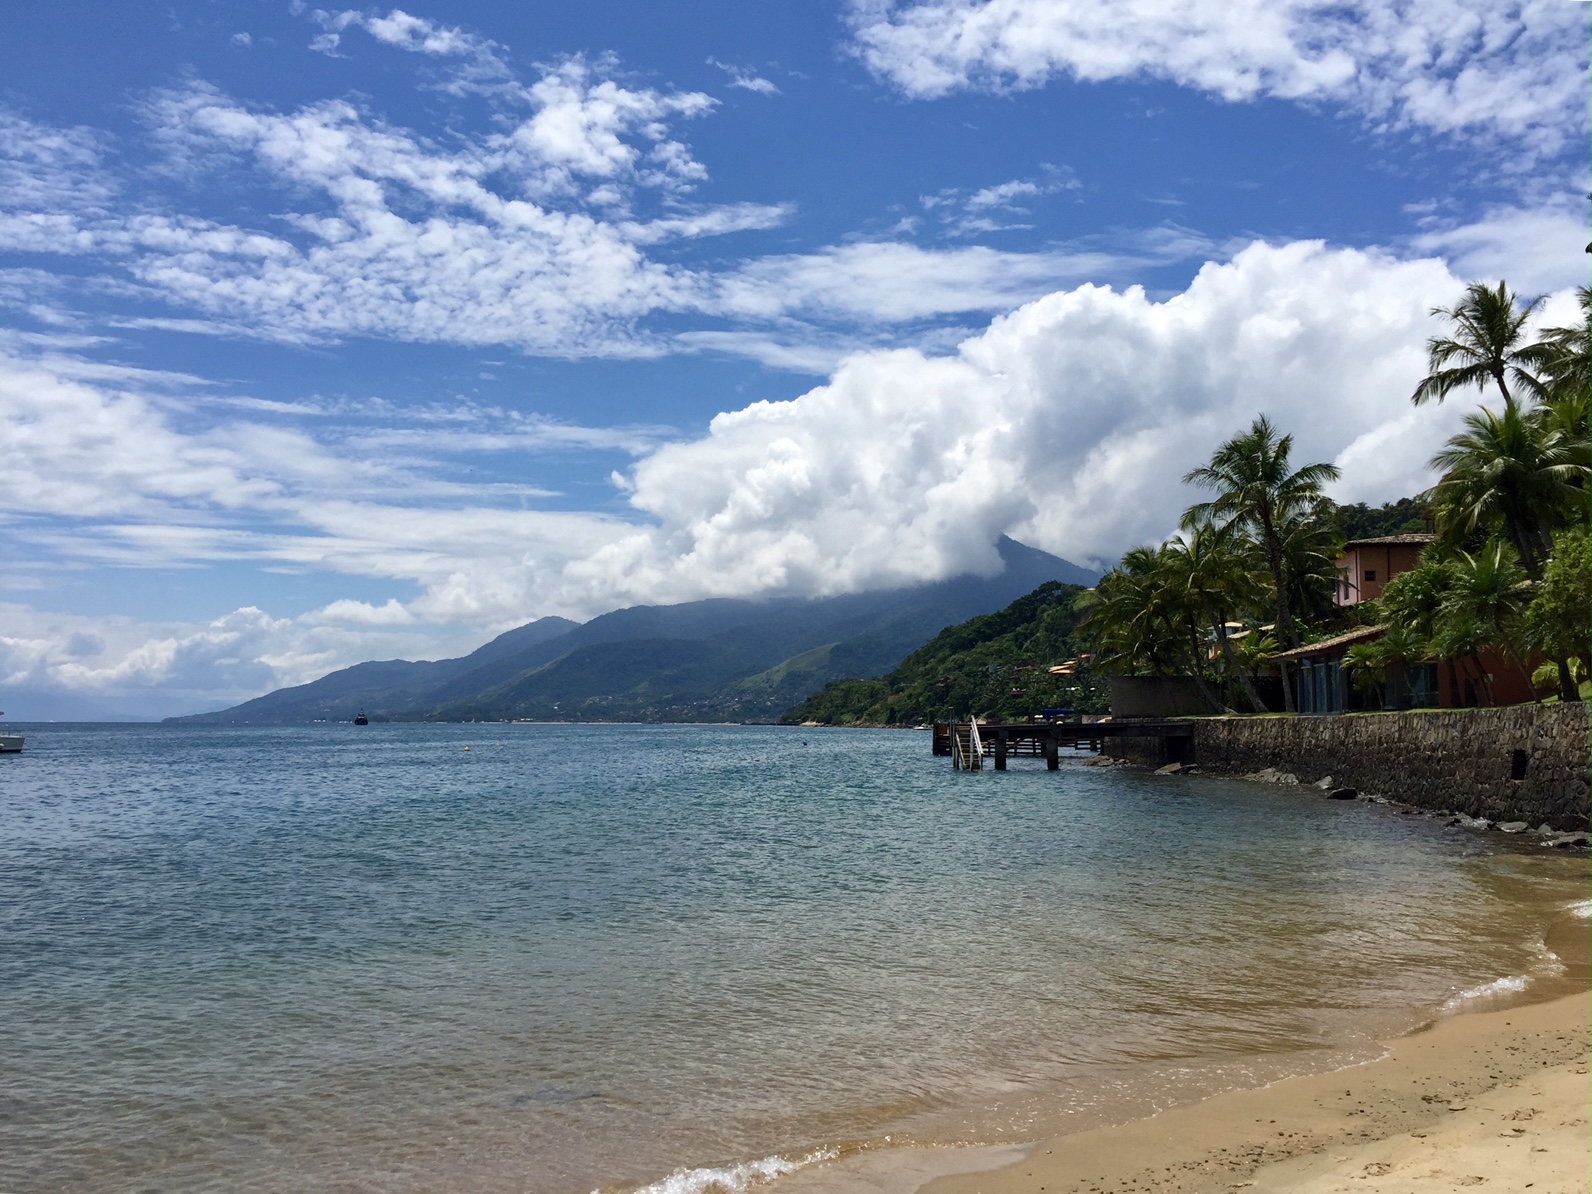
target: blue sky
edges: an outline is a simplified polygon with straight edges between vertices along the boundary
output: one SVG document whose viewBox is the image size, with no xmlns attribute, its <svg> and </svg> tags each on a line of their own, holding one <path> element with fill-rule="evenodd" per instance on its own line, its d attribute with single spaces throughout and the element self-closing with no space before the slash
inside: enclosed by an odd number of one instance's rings
<svg viewBox="0 0 1592 1194">
<path fill-rule="evenodd" d="M 342 10 L 279 2 L 14 7 L 0 43 L 0 399 L 11 434 L 0 448 L 0 696 L 9 708 L 151 715 L 219 705 L 365 658 L 452 654 L 533 617 L 720 595 L 841 592 L 990 569 L 1001 533 L 1097 565 L 1169 531 L 1187 497 L 1176 477 L 1262 409 L 1298 434 L 1300 453 L 1340 463 L 1344 500 L 1388 501 L 1429 485 L 1424 463 L 1469 403 L 1411 411 L 1430 315 L 1473 277 L 1503 278 L 1565 320 L 1587 269 L 1587 10 L 1585 3 L 1075 3 L 1071 0 L 867 3 L 498 5 L 454 3 Z"/>
</svg>

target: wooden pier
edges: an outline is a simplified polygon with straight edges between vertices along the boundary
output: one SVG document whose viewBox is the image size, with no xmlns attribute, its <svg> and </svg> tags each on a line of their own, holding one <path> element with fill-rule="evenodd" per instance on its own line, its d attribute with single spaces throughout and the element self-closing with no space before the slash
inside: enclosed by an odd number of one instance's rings
<svg viewBox="0 0 1592 1194">
<path fill-rule="evenodd" d="M 1006 770 L 1008 756 L 1045 757 L 1048 770 L 1058 769 L 1061 746 L 1098 752 L 1107 737 L 1150 737 L 1192 740 L 1193 726 L 1187 720 L 1135 719 L 1097 722 L 1065 721 L 1008 723 L 979 720 L 975 725 L 968 721 L 934 722 L 931 747 L 933 756 L 949 756 L 958 769 L 981 770 L 985 756 L 993 758 L 995 770 Z"/>
</svg>

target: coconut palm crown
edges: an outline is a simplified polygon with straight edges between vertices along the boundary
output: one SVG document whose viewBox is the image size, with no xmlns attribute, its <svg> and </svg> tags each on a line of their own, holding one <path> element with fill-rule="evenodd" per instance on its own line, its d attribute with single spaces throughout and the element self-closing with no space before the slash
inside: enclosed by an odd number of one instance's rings
<svg viewBox="0 0 1592 1194">
<path fill-rule="evenodd" d="M 1592 290 L 1584 286 L 1577 290 L 1582 319 L 1579 324 L 1544 329 L 1540 342 L 1544 350 L 1542 366 L 1543 380 L 1551 396 L 1561 400 L 1567 397 L 1580 398 L 1584 403 L 1589 388 L 1592 384 L 1592 309 Z"/>
<path fill-rule="evenodd" d="M 1429 374 L 1416 387 L 1410 398 L 1415 405 L 1442 400 L 1453 391 L 1473 387 L 1484 391 L 1490 382 L 1496 384 L 1510 408 L 1516 404 L 1509 382 L 1531 396 L 1540 396 L 1543 388 L 1537 374 L 1548 365 L 1553 350 L 1539 343 L 1523 344 L 1526 325 L 1541 300 L 1521 305 L 1502 280 L 1495 288 L 1478 281 L 1467 286 L 1463 299 L 1452 308 L 1433 308 L 1430 314 L 1447 318 L 1455 325 L 1451 336 L 1430 338 L 1427 343 Z"/>
<path fill-rule="evenodd" d="M 1339 470 L 1330 463 L 1313 463 L 1291 472 L 1290 459 L 1293 436 L 1280 434 L 1264 414 L 1255 420 L 1250 430 L 1219 446 L 1208 464 L 1187 473 L 1183 481 L 1217 492 L 1214 500 L 1189 507 L 1182 523 L 1188 530 L 1204 522 L 1232 524 L 1251 533 L 1264 552 L 1275 591 L 1278 630 L 1289 647 L 1301 642 L 1289 599 L 1294 579 L 1285 548 L 1285 529 L 1301 515 L 1314 514 L 1323 502 L 1322 486 L 1339 477 Z"/>
<path fill-rule="evenodd" d="M 1430 464 L 1444 475 L 1432 491 L 1439 532 L 1449 544 L 1456 546 L 1466 534 L 1501 530 L 1512 542 L 1529 577 L 1538 579 L 1544 561 L 1551 555 L 1553 529 L 1567 521 L 1585 521 L 1587 467 L 1574 442 L 1539 412 L 1523 412 L 1511 405 L 1499 414 L 1485 408 L 1464 417 L 1464 432 L 1451 438 Z"/>
</svg>

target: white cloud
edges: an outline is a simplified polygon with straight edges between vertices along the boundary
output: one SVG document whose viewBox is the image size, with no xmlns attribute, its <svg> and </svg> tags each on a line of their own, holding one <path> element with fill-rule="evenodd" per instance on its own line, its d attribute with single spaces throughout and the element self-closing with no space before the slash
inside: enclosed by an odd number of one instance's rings
<svg viewBox="0 0 1592 1194">
<path fill-rule="evenodd" d="M 4 199 L 3 212 L 51 212 L 66 207 L 96 208 L 108 202 L 115 190 L 106 177 L 97 169 L 101 151 L 98 137 L 91 130 L 41 125 L 0 108 L 0 194 Z"/>
<path fill-rule="evenodd" d="M 1070 170 L 1046 167 L 1047 176 L 1042 182 L 1026 179 L 1017 179 L 984 187 L 967 196 L 957 189 L 948 189 L 931 196 L 920 196 L 920 202 L 926 210 L 936 213 L 952 233 L 963 236 L 1032 228 L 1033 224 L 1020 221 L 1032 210 L 1026 204 L 1044 196 L 1079 188 L 1080 184 Z"/>
<path fill-rule="evenodd" d="M 1227 264 L 1207 264 L 1186 292 L 1157 304 L 1136 287 L 1122 292 L 1091 285 L 1049 295 L 999 319 L 949 357 L 907 350 L 859 353 L 844 362 L 830 382 L 790 402 L 762 403 L 720 415 L 700 441 L 666 445 L 637 463 L 630 501 L 657 522 L 571 564 L 567 572 L 623 597 L 670 598 L 770 590 L 826 593 L 901 583 L 993 567 L 992 543 L 1003 532 L 1077 560 L 1108 561 L 1134 542 L 1159 540 L 1191 497 L 1178 478 L 1263 410 L 1296 435 L 1299 459 L 1339 459 L 1347 468 L 1339 496 L 1381 502 L 1429 485 L 1425 461 L 1457 423 L 1464 401 L 1413 411 L 1407 397 L 1424 370 L 1423 341 L 1434 330 L 1427 308 L 1452 301 L 1462 284 L 1442 265 L 1301 242 L 1285 246 L 1252 245 Z"/>
<path fill-rule="evenodd" d="M 508 162 L 546 171 L 545 189 L 574 189 L 576 177 L 636 180 L 643 184 L 684 190 L 706 177 L 706 170 L 679 141 L 668 139 L 667 123 L 671 118 L 700 116 L 717 103 L 704 93 L 628 89 L 601 75 L 605 63 L 595 66 L 576 56 L 549 70 L 528 91 L 536 113 L 510 136 Z M 645 151 L 634 142 L 637 136 L 651 144 Z"/>
<path fill-rule="evenodd" d="M 242 560 L 417 582 L 423 591 L 409 612 L 431 623 L 465 622 L 477 627 L 512 625 L 519 611 L 539 601 L 589 608 L 580 594 L 562 590 L 556 569 L 587 546 L 617 539 L 629 525 L 612 517 L 521 508 L 543 490 L 491 481 L 468 484 L 447 474 L 450 459 L 469 454 L 539 451 L 649 452 L 667 428 L 582 428 L 539 417 L 464 405 L 448 414 L 431 408 L 348 425 L 325 417 L 316 435 L 295 424 L 298 413 L 245 408 L 245 417 L 215 420 L 217 406 L 171 389 L 183 379 L 0 343 L 0 510 L 12 542 L 31 557 L 114 566 L 154 567 Z"/>
<path fill-rule="evenodd" d="M 345 599 L 335 601 L 305 617 L 305 621 L 326 624 L 360 625 L 375 626 L 412 625 L 418 619 L 394 597 L 381 606 L 374 606 L 367 602 Z"/>
<path fill-rule="evenodd" d="M 375 616 L 361 619 L 351 610 L 358 602 L 339 602 L 296 618 L 274 618 L 254 607 L 240 608 L 204 624 L 142 622 L 124 617 L 92 618 L 41 611 L 23 604 L 0 602 L 0 689 L 74 694 L 98 699 L 93 707 L 144 716 L 160 716 L 238 702 L 278 686 L 309 682 L 330 670 L 369 658 L 424 657 L 428 652 L 463 653 L 478 645 L 478 634 L 440 638 L 434 626 L 416 634 L 397 603 L 368 608 Z M 9 712 L 26 717 L 28 710 L 7 699 Z"/>
<path fill-rule="evenodd" d="M 729 76 L 729 85 L 734 88 L 751 91 L 757 94 L 768 96 L 779 94 L 781 90 L 772 81 L 747 69 L 724 63 L 710 56 L 707 64 L 717 66 Z"/>
<path fill-rule="evenodd" d="M 794 314 L 814 318 L 837 317 L 885 323 L 922 319 L 938 315 L 1009 308 L 1047 292 L 1061 283 L 1086 277 L 1119 274 L 1127 268 L 1162 258 L 1157 252 L 1121 252 L 1085 248 L 1028 253 L 1005 252 L 977 245 L 953 250 L 928 250 L 902 242 L 861 242 L 807 254 L 760 258 L 716 279 L 716 298 L 701 304 L 706 310 L 746 317 L 772 319 Z"/>
<path fill-rule="evenodd" d="M 514 75 L 501 54 L 502 48 L 496 42 L 458 27 L 447 26 L 394 9 L 386 16 L 355 10 L 328 11 L 317 9 L 307 15 L 323 31 L 310 42 L 311 49 L 332 56 L 340 56 L 343 36 L 351 29 L 361 29 L 377 41 L 390 47 L 434 57 L 457 60 L 458 73 L 451 79 L 448 89 L 460 93 L 510 83 Z"/>
<path fill-rule="evenodd" d="M 1034 182 L 1023 180 L 1014 180 L 1005 183 L 984 188 L 974 193 L 967 201 L 967 207 L 976 210 L 1011 206 L 1013 201 L 1021 197 L 1038 196 L 1042 189 Z"/>
<path fill-rule="evenodd" d="M 1515 292 L 1528 295 L 1544 294 L 1587 283 L 1588 257 L 1585 248 L 1590 238 L 1587 199 L 1583 192 L 1559 195 L 1532 207 L 1502 206 L 1491 209 L 1480 219 L 1465 225 L 1428 217 L 1423 231 L 1411 239 L 1411 248 L 1418 253 L 1440 255 L 1449 261 L 1456 273 L 1468 278 L 1508 281 Z"/>
<path fill-rule="evenodd" d="M 1235 102 L 1264 97 L 1343 104 L 1374 125 L 1512 140 L 1532 153 L 1555 153 L 1585 138 L 1588 48 L 1584 7 L 1561 0 L 1533 0 L 1503 5 L 1477 0 L 1122 0 L 934 0 L 857 0 L 852 9 L 856 47 L 871 68 L 913 96 L 936 97 L 961 88 L 1035 87 L 1059 75 L 1086 81 L 1162 78 Z"/>
<path fill-rule="evenodd" d="M 85 691 L 204 690 L 228 700 L 377 654 L 421 656 L 551 612 L 582 618 L 620 605 L 763 593 L 826 594 L 922 581 L 996 567 L 993 543 L 1003 533 L 1082 562 L 1107 562 L 1133 543 L 1160 539 L 1192 496 L 1178 478 L 1262 411 L 1296 436 L 1297 460 L 1334 459 L 1345 471 L 1335 497 L 1379 503 L 1428 486 L 1427 460 L 1468 409 L 1468 397 L 1414 410 L 1407 398 L 1424 369 L 1424 340 L 1436 329 L 1428 308 L 1453 302 L 1463 282 L 1442 263 L 1304 243 L 1248 246 L 1229 262 L 1207 264 L 1186 290 L 1158 303 L 1141 291 L 1086 284 L 1029 302 L 944 354 L 868 348 L 846 357 L 828 382 L 788 402 L 762 402 L 718 415 L 698 440 L 633 443 L 638 462 L 619 481 L 635 517 L 496 506 L 493 488 L 430 479 L 391 436 L 352 457 L 346 442 L 260 419 L 328 418 L 246 408 L 246 421 L 184 431 L 174 420 L 180 405 L 139 392 L 137 372 L 114 369 L 101 381 L 54 349 L 12 347 L 0 361 L 0 418 L 19 438 L 0 467 L 0 517 L 12 515 L 11 538 L 66 563 L 146 566 L 241 561 L 407 583 L 418 596 L 381 604 L 343 599 L 297 619 L 240 609 L 210 625 L 148 629 L 145 635 L 64 620 L 47 634 L 8 624 L 3 666 L 17 679 Z M 426 417 L 461 450 L 499 450 L 487 416 L 439 408 Z"/>
<path fill-rule="evenodd" d="M 11 166 L 37 183 L 17 190 L 38 206 L 0 209 L 0 248 L 94 259 L 132 281 L 139 296 L 162 300 L 186 313 L 115 318 L 115 325 L 314 343 L 358 336 L 507 347 L 565 357 L 654 355 L 689 342 L 649 330 L 649 319 L 670 315 L 734 319 L 743 327 L 772 324 L 799 355 L 833 342 L 836 334 L 792 322 L 861 319 L 881 324 L 1008 308 L 1068 281 L 1176 259 L 1207 248 L 1200 238 L 1143 236 L 1125 252 L 1079 247 L 1018 254 L 971 247 L 943 252 L 891 241 L 862 242 L 800 254 L 750 259 L 716 273 L 663 263 L 647 255 L 660 242 L 774 228 L 792 219 L 793 205 L 744 202 L 694 208 L 673 198 L 648 219 L 631 212 L 642 191 L 676 195 L 702 175 L 701 167 L 666 130 L 668 118 L 704 112 L 706 96 L 620 88 L 583 60 L 570 60 L 532 86 L 537 111 L 510 131 L 444 147 L 371 118 L 347 102 L 318 103 L 286 114 L 249 108 L 201 84 L 159 96 L 147 110 L 173 160 L 198 176 L 242 166 L 316 203 L 319 210 L 281 211 L 270 231 L 108 202 L 111 187 L 90 141 L 68 138 L 45 160 L 18 149 Z M 986 213 L 1034 189 L 1048 193 L 1067 182 L 1008 183 L 973 198 Z M 109 276 L 99 286 L 128 288 Z"/>
</svg>

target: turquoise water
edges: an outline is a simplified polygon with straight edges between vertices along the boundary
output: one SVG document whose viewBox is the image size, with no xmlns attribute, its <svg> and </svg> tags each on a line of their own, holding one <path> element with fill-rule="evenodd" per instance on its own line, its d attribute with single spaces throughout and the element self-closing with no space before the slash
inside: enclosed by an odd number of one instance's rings
<svg viewBox="0 0 1592 1194">
<path fill-rule="evenodd" d="M 31 726 L 25 754 L 0 758 L 0 1190 L 521 1190 L 550 1194 L 651 1183 L 677 1169 L 807 1152 L 894 1134 L 997 1137 L 1014 1096 L 1084 1100 L 1148 1067 L 1330 1047 L 1346 1049 L 1507 976 L 1553 976 L 1540 921 L 1573 894 L 1586 866 L 1384 808 L 1256 785 L 1019 760 L 1008 773 L 956 773 L 929 755 L 928 734 L 742 727 L 384 726 L 245 729 L 135 726 Z"/>
</svg>

